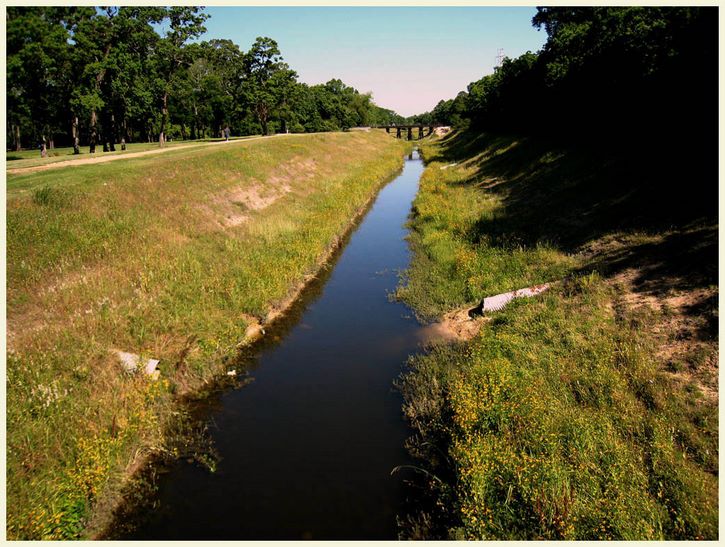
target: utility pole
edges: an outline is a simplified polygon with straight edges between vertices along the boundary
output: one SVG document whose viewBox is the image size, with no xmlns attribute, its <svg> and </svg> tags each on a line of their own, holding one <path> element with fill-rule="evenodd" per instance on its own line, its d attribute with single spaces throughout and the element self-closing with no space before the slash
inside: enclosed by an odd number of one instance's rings
<svg viewBox="0 0 725 547">
<path fill-rule="evenodd" d="M 499 67 L 501 66 L 504 58 L 504 52 L 503 48 L 498 48 L 496 58 L 496 66 Z"/>
</svg>

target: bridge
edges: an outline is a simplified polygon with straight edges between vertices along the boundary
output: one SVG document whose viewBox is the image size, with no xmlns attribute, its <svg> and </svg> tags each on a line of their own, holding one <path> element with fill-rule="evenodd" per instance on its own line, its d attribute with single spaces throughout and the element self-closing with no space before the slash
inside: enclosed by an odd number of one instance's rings
<svg viewBox="0 0 725 547">
<path fill-rule="evenodd" d="M 388 134 L 392 130 L 396 130 L 396 138 L 403 138 L 403 132 L 407 132 L 407 140 L 413 140 L 414 129 L 418 130 L 417 139 L 421 139 L 432 134 L 435 128 L 442 126 L 439 124 L 412 124 L 408 125 L 387 125 L 375 126 L 376 128 L 385 129 Z M 425 133 L 425 129 L 427 129 L 428 133 Z"/>
</svg>

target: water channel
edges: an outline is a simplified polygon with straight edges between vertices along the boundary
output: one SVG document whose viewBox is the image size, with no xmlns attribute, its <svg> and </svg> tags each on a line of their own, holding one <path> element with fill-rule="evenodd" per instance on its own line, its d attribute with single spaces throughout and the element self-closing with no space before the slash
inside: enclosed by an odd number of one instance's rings
<svg viewBox="0 0 725 547">
<path fill-rule="evenodd" d="M 192 463 L 181 461 L 159 479 L 158 509 L 126 539 L 397 539 L 396 515 L 402 512 L 406 495 L 405 472 L 390 474 L 394 467 L 410 463 L 403 444 L 409 433 L 401 412 L 401 397 L 392 384 L 404 368 L 407 357 L 419 348 L 421 328 L 406 305 L 388 299 L 398 282 L 398 272 L 408 267 L 409 257 L 405 225 L 424 165 L 415 151 L 405 162 L 402 173 L 383 189 L 323 280 L 308 290 L 284 323 L 271 329 L 264 342 L 256 346 L 247 368 L 254 381 L 243 388 L 230 390 L 216 397 L 205 411 L 214 445 L 221 458 L 214 473 Z"/>
</svg>

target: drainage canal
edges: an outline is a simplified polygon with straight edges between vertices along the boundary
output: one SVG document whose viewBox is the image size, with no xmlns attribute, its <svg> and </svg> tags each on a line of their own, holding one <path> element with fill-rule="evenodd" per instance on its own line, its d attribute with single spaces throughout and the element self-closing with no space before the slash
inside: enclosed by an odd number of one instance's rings
<svg viewBox="0 0 725 547">
<path fill-rule="evenodd" d="M 398 272 L 408 267 L 409 257 L 405 225 L 424 165 L 415 151 L 406 161 L 401 175 L 385 186 L 323 280 L 310 288 L 289 316 L 256 347 L 247 368 L 254 381 L 243 388 L 231 390 L 212 398 L 203 412 L 220 459 L 215 472 L 182 460 L 161 476 L 154 511 L 125 539 L 397 539 L 396 516 L 401 513 L 405 496 L 405 472 L 390 475 L 394 467 L 410 463 L 403 444 L 409 433 L 401 412 L 402 397 L 392 388 L 408 357 L 418 349 L 420 328 L 407 307 L 388 298 L 398 283 Z"/>
</svg>

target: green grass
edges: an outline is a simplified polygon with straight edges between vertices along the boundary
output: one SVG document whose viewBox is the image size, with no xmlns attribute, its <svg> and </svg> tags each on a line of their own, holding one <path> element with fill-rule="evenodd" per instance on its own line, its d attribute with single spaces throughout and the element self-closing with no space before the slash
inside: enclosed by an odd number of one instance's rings
<svg viewBox="0 0 725 547">
<path fill-rule="evenodd" d="M 682 198 L 693 207 L 676 210 L 666 197 L 653 199 L 663 208 L 650 214 L 641 200 L 648 196 L 631 159 L 621 154 L 562 148 L 531 140 L 470 134 L 423 143 L 422 151 L 427 163 L 411 222 L 412 263 L 398 294 L 426 319 L 498 293 L 547 281 L 564 279 L 541 297 L 517 300 L 494 316 L 473 341 L 435 348 L 414 357 L 401 383 L 406 413 L 417 434 L 410 443 L 423 468 L 440 478 L 429 483 L 436 501 L 417 518 L 424 537 L 478 539 L 717 539 L 718 529 L 718 397 L 704 396 L 698 371 L 717 349 L 717 333 L 702 326 L 718 316 L 706 309 L 631 304 L 646 294 L 655 301 L 697 294 L 717 295 L 717 222 L 693 198 Z M 685 331 L 703 340 L 692 358 L 686 355 L 673 377 L 659 351 Z M 672 330 L 668 325 L 675 319 L 694 322 L 699 330 Z M 624 282 L 633 275 L 637 282 L 635 291 Z"/>
<path fill-rule="evenodd" d="M 410 240 L 413 251 L 413 262 L 407 273 L 408 280 L 398 291 L 398 297 L 412 304 L 421 317 L 431 319 L 452 308 L 479 301 L 484 297 L 561 278 L 577 266 L 577 261 L 546 242 L 538 242 L 528 248 L 515 241 L 493 244 L 489 237 L 480 237 L 475 233 L 482 222 L 495 224 L 503 208 L 500 196 L 481 192 L 478 185 L 468 183 L 473 169 L 467 166 L 447 167 L 441 161 L 429 160 L 420 182 L 420 191 L 413 204 L 412 232 Z M 423 155 L 430 154 L 431 150 L 423 146 Z"/>
<path fill-rule="evenodd" d="M 164 427 L 178 410 L 177 396 L 196 390 L 224 370 L 223 359 L 235 355 L 250 323 L 261 320 L 319 266 L 320 259 L 381 184 L 401 166 L 404 145 L 378 132 L 284 137 L 229 146 L 200 148 L 103 164 L 72 167 L 8 177 L 7 217 L 8 301 L 7 423 L 8 537 L 18 539 L 54 539 L 83 537 L 105 517 L 128 472 L 150 452 L 164 448 Z M 114 348 L 159 358 L 162 381 L 125 374 L 110 351 Z M 267 198 L 268 207 L 255 209 L 248 200 L 250 195 Z"/>
<path fill-rule="evenodd" d="M 690 406 L 698 406 L 697 396 L 673 388 L 653 362 L 654 347 L 643 333 L 624 318 L 617 318 L 608 305 L 614 294 L 597 277 L 581 279 L 531 302 L 517 302 L 497 315 L 492 325 L 463 349 L 452 352 L 439 349 L 415 359 L 403 389 L 407 397 L 406 413 L 427 439 L 443 438 L 456 476 L 440 494 L 449 510 L 447 535 L 461 539 L 688 539 L 717 537 L 717 407 L 700 408 L 700 426 Z M 436 378 L 439 392 L 430 395 L 430 378 Z"/>
<path fill-rule="evenodd" d="M 141 152 L 151 150 L 155 150 L 159 148 L 158 142 L 135 142 L 126 144 L 126 151 L 121 150 L 120 144 L 116 144 L 116 152 L 103 152 L 103 144 L 97 146 L 95 154 L 90 154 L 88 145 L 81 147 L 79 155 L 73 155 L 73 147 L 60 147 L 47 150 L 47 158 L 41 158 L 39 149 L 6 152 L 6 169 L 14 169 L 39 166 L 51 163 L 96 157 L 117 156 L 126 153 Z M 165 143 L 165 148 L 170 148 L 199 145 L 204 143 L 221 141 L 223 139 L 197 139 L 199 140 L 173 141 Z M 229 140 L 241 140 L 252 137 L 234 137 Z"/>
</svg>

